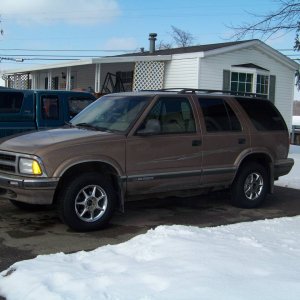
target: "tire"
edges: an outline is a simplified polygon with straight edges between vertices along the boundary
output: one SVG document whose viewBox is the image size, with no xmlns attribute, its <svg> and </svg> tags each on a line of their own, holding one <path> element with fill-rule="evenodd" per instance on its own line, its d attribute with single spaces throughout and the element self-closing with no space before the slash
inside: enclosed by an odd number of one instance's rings
<svg viewBox="0 0 300 300">
<path fill-rule="evenodd" d="M 116 202 L 116 194 L 110 181 L 104 175 L 94 172 L 83 174 L 68 182 L 63 187 L 63 189 L 60 193 L 58 199 L 58 212 L 61 220 L 71 228 L 77 231 L 88 231 L 97 230 L 103 228 L 107 225 L 113 214 Z"/>
<path fill-rule="evenodd" d="M 264 200 L 268 192 L 269 182 L 268 173 L 265 167 L 255 162 L 250 162 L 252 163 L 247 163 L 241 166 L 241 168 L 237 174 L 235 179 L 231 187 L 231 200 L 233 205 L 238 207 L 245 208 L 254 208 L 260 205 Z"/>
<path fill-rule="evenodd" d="M 21 202 L 15 200 L 11 200 L 10 198 L 10 201 L 13 205 L 19 209 L 26 211 L 36 211 L 45 209 L 46 206 L 45 205 L 33 204 Z"/>
</svg>

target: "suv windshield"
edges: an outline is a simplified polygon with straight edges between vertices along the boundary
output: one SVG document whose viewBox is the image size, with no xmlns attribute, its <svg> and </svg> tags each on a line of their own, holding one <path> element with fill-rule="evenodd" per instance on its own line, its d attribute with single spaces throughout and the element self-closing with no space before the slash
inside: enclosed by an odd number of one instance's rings
<svg viewBox="0 0 300 300">
<path fill-rule="evenodd" d="M 99 99 L 90 105 L 75 117 L 74 117 L 70 123 L 75 126 L 93 127 L 100 130 L 107 131 L 111 131 L 126 132 L 129 128 L 133 122 L 139 115 L 142 111 L 146 104 L 149 102 L 150 98 L 143 96 L 104 96 Z"/>
</svg>

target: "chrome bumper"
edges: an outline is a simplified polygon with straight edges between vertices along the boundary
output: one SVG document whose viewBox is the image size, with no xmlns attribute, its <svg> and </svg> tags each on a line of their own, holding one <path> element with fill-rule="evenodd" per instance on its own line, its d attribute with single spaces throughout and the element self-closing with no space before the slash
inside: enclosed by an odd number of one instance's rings
<svg viewBox="0 0 300 300">
<path fill-rule="evenodd" d="M 59 179 L 59 178 L 27 178 L 9 175 L 0 174 L 0 198 L 28 203 L 33 204 L 52 204 L 54 195 Z"/>
</svg>

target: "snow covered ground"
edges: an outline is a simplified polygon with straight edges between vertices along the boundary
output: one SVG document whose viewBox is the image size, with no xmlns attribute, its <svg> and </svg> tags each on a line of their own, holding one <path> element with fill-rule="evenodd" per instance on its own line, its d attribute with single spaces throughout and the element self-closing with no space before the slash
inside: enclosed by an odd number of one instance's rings
<svg viewBox="0 0 300 300">
<path fill-rule="evenodd" d="M 108 245 L 89 252 L 80 252 L 67 255 L 62 253 L 39 256 L 35 259 L 19 262 L 2 272 L 0 278 L 0 294 L 5 296 L 9 300 L 31 300 L 100 299 L 119 300 L 181 299 L 229 300 L 278 299 L 300 300 L 300 216 L 290 218 L 284 218 L 237 224 L 212 228 L 201 228 L 185 226 L 160 226 L 119 245 Z M 279 185 L 300 188 L 300 147 L 292 146 L 290 152 L 296 163 L 292 172 L 278 181 Z"/>
<path fill-rule="evenodd" d="M 290 173 L 287 175 L 279 178 L 279 180 L 275 182 L 276 185 L 286 187 L 298 189 L 300 189 L 300 146 L 292 145 L 290 147 L 290 152 L 289 157 L 293 158 L 295 162 L 295 163 Z"/>
</svg>

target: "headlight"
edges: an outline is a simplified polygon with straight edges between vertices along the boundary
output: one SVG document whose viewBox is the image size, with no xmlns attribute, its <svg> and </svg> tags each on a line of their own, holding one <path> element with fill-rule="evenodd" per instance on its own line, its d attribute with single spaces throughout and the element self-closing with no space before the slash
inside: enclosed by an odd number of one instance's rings
<svg viewBox="0 0 300 300">
<path fill-rule="evenodd" d="M 20 173 L 24 174 L 33 175 L 42 175 L 42 169 L 38 161 L 34 160 L 35 159 L 24 158 L 20 158 L 19 163 L 19 169 Z"/>
</svg>

